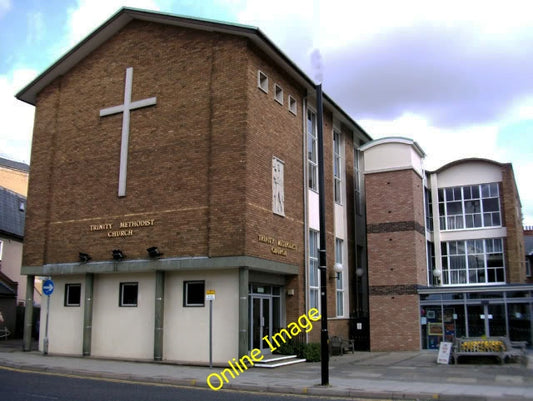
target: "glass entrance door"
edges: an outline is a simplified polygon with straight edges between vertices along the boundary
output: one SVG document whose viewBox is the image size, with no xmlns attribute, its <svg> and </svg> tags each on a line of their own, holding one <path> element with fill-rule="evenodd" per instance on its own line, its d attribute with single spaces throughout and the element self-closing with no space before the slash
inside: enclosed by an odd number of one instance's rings
<svg viewBox="0 0 533 401">
<path fill-rule="evenodd" d="M 485 303 L 480 305 L 468 305 L 468 333 L 470 337 L 491 336 L 506 336 L 505 306 L 502 304 L 489 304 Z"/>
<path fill-rule="evenodd" d="M 252 295 L 251 298 L 251 318 L 252 327 L 251 334 L 251 341 L 252 349 L 256 348 L 261 350 L 264 353 L 269 353 L 270 349 L 267 343 L 262 339 L 266 336 L 271 337 L 272 333 L 272 297 Z"/>
</svg>

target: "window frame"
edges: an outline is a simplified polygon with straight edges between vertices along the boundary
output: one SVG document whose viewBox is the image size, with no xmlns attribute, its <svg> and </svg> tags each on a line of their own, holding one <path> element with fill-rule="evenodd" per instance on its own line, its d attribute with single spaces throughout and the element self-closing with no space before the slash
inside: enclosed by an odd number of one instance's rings
<svg viewBox="0 0 533 401">
<path fill-rule="evenodd" d="M 64 297 L 64 306 L 67 307 L 80 307 L 81 305 L 81 283 L 67 283 L 65 284 Z M 73 288 L 76 287 L 79 289 L 79 296 L 78 303 L 71 303 L 69 299 L 70 293 L 71 288 Z"/>
<path fill-rule="evenodd" d="M 505 247 L 503 238 L 484 238 L 467 240 L 447 241 L 441 243 L 442 279 L 442 286 L 500 285 L 506 283 Z M 501 266 L 491 266 L 491 259 L 498 255 L 501 260 Z M 483 281 L 479 281 L 479 277 L 484 277 Z M 484 264 L 475 266 L 482 261 Z M 475 274 L 476 280 L 471 279 Z M 491 277 L 497 278 L 491 281 Z M 500 276 L 501 280 L 496 280 Z M 464 280 L 459 279 L 464 276 Z"/>
<path fill-rule="evenodd" d="M 288 109 L 292 114 L 297 115 L 297 102 L 295 98 L 290 95 L 288 95 Z"/>
<path fill-rule="evenodd" d="M 334 200 L 336 204 L 343 205 L 342 181 L 343 167 L 342 148 L 343 150 L 342 141 L 342 136 L 340 130 L 334 128 L 333 133 L 333 166 L 334 196 Z"/>
<path fill-rule="evenodd" d="M 183 281 L 183 307 L 205 307 L 205 280 L 185 280 L 187 281 Z M 188 302 L 189 290 L 189 286 L 194 285 L 199 285 L 197 284 L 201 284 L 203 288 L 202 293 L 202 303 L 190 303 Z"/>
<path fill-rule="evenodd" d="M 345 303 L 344 296 L 345 292 L 344 285 L 344 271 L 336 272 L 336 317 L 344 317 Z M 342 239 L 336 238 L 335 241 L 335 264 L 340 264 L 344 270 L 343 259 L 343 254 L 344 242 Z"/>
<path fill-rule="evenodd" d="M 363 213 L 363 204 L 361 187 L 362 185 L 360 166 L 360 162 L 361 152 L 358 148 L 358 145 L 355 145 L 354 148 L 354 186 L 355 206 L 356 214 L 362 217 Z"/>
<path fill-rule="evenodd" d="M 308 256 L 309 260 L 308 265 L 308 279 L 309 309 L 314 308 L 320 311 L 320 280 L 319 257 L 319 243 L 320 239 L 318 231 L 311 229 L 309 231 L 309 249 Z"/>
<path fill-rule="evenodd" d="M 259 89 L 266 93 L 268 93 L 269 80 L 267 75 L 260 70 L 258 70 L 258 80 L 257 84 Z"/>
<path fill-rule="evenodd" d="M 307 154 L 308 176 L 308 188 L 316 192 L 319 190 L 318 185 L 318 148 L 317 125 L 317 114 L 312 109 L 308 108 L 307 113 L 306 127 L 307 135 Z"/>
<path fill-rule="evenodd" d="M 276 83 L 274 86 L 274 100 L 280 104 L 281 105 L 285 104 L 284 103 L 284 93 L 283 89 L 280 85 Z"/>
<path fill-rule="evenodd" d="M 119 299 L 119 307 L 136 307 L 138 306 L 139 296 L 139 283 L 137 282 L 121 282 L 120 284 Z M 136 287 L 135 303 L 125 303 L 124 300 L 124 295 L 125 287 Z"/>
<path fill-rule="evenodd" d="M 485 183 L 461 186 L 438 188 L 439 222 L 440 230 L 444 231 L 465 230 L 473 230 L 483 228 L 497 228 L 502 227 L 502 212 L 499 183 L 495 182 Z M 496 210 L 487 210 L 488 202 L 495 199 L 497 204 Z M 453 205 L 453 208 L 461 208 L 460 212 L 456 211 L 451 211 Z M 476 215 L 479 222 L 480 223 L 476 223 Z M 476 208 L 472 212 L 472 207 Z"/>
</svg>

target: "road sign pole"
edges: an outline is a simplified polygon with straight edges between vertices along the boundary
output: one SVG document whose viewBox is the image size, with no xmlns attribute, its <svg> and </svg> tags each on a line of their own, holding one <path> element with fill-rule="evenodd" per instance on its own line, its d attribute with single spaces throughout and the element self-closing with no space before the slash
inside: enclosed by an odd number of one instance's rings
<svg viewBox="0 0 533 401">
<path fill-rule="evenodd" d="M 49 343 L 48 334 L 49 319 L 50 301 L 50 297 L 54 290 L 54 285 L 53 281 L 49 278 L 43 282 L 43 287 L 42 285 L 43 292 L 47 297 L 46 319 L 45 326 L 45 335 L 43 341 L 43 354 L 48 354 L 48 347 Z"/>
<path fill-rule="evenodd" d="M 48 345 L 49 341 L 48 336 L 49 316 L 50 302 L 50 295 L 47 295 L 47 306 L 46 315 L 45 332 L 45 336 L 43 342 L 43 352 L 46 356 L 48 353 Z"/>
<path fill-rule="evenodd" d="M 209 358 L 210 368 L 214 367 L 213 366 L 212 359 L 212 313 L 213 299 L 209 300 Z"/>
</svg>

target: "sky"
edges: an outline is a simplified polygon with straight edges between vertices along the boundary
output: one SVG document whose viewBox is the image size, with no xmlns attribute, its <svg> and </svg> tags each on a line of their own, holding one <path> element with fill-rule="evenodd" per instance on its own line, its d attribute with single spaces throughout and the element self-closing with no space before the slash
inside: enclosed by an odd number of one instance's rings
<svg viewBox="0 0 533 401">
<path fill-rule="evenodd" d="M 434 170 L 453 160 L 470 157 L 480 157 L 513 164 L 524 214 L 524 224 L 533 225 L 533 3 L 529 0 L 484 1 L 388 0 L 195 0 L 0 0 L 0 157 L 30 163 L 34 107 L 17 100 L 14 95 L 123 6 L 127 6 L 188 16 L 256 26 L 264 33 L 315 82 L 322 82 L 324 91 L 374 139 L 386 136 L 403 136 L 416 140 L 427 155 L 425 169 Z"/>
</svg>

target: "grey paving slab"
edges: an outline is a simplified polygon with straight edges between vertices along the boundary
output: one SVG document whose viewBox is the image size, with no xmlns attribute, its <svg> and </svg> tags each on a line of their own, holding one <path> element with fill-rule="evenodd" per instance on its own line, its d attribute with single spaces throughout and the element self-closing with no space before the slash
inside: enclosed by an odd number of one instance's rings
<svg viewBox="0 0 533 401">
<path fill-rule="evenodd" d="M 457 400 L 471 401 L 478 400 L 533 400 L 533 367 L 531 355 L 529 365 L 523 365 L 518 363 L 441 365 L 436 364 L 437 353 L 430 351 L 415 352 L 396 352 L 376 353 L 358 352 L 330 358 L 330 386 L 320 386 L 321 372 L 321 363 L 305 363 L 272 369 L 248 369 L 223 386 L 226 389 L 267 391 L 281 393 L 380 399 Z M 14 343 L 0 342 L 0 366 L 54 373 L 182 385 L 207 388 L 206 378 L 209 374 L 221 372 L 221 367 L 212 368 L 140 361 L 122 361 L 53 355 L 43 355 L 37 351 L 23 352 Z"/>
</svg>

